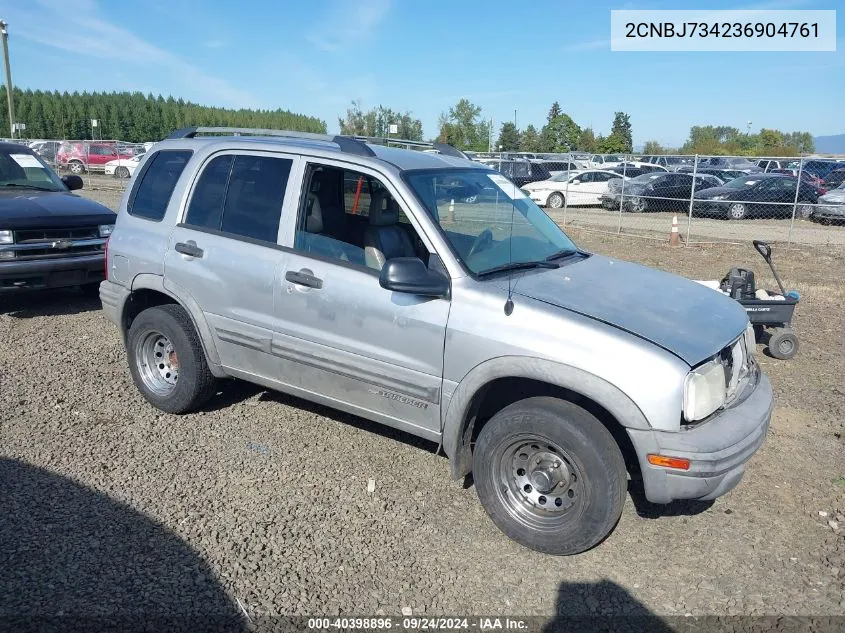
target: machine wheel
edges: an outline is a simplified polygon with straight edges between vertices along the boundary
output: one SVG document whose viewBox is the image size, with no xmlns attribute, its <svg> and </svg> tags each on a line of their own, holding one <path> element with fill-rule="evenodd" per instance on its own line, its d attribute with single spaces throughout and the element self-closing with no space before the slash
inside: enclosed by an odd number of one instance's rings
<svg viewBox="0 0 845 633">
<path fill-rule="evenodd" d="M 772 334 L 769 340 L 768 347 L 769 353 L 775 358 L 785 360 L 793 358 L 796 354 L 799 348 L 799 342 L 797 337 L 791 329 L 783 328 L 778 328 Z"/>
</svg>

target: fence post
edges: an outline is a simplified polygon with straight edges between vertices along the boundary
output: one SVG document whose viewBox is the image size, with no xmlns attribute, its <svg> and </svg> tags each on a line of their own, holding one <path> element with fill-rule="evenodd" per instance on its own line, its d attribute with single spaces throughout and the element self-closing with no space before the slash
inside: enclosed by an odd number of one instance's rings
<svg viewBox="0 0 845 633">
<path fill-rule="evenodd" d="M 692 217 L 693 213 L 693 207 L 695 191 L 695 180 L 697 176 L 697 169 L 699 160 L 699 156 L 697 153 L 694 158 L 694 164 L 692 176 L 692 189 L 688 212 L 688 219 L 687 234 L 685 244 L 687 246 L 690 242 Z"/>
<path fill-rule="evenodd" d="M 788 236 L 787 244 L 787 248 L 791 250 L 791 245 L 794 225 L 797 208 L 797 204 L 800 190 L 803 167 L 803 156 L 801 156 L 799 160 L 799 167 L 797 177 L 797 182 L 795 195 L 794 197 L 792 215 Z"/>
<path fill-rule="evenodd" d="M 627 168 L 627 161 L 623 164 L 622 183 L 620 193 L 620 198 L 618 220 L 617 234 L 621 234 L 622 217 L 624 201 L 624 193 L 625 183 Z"/>
<path fill-rule="evenodd" d="M 566 169 L 567 176 L 565 186 L 564 200 L 563 213 L 563 224 L 564 228 L 566 227 L 567 215 L 567 210 L 569 199 L 569 182 L 572 176 L 569 167 L 572 164 L 570 159 L 567 163 L 567 171 Z"/>
</svg>

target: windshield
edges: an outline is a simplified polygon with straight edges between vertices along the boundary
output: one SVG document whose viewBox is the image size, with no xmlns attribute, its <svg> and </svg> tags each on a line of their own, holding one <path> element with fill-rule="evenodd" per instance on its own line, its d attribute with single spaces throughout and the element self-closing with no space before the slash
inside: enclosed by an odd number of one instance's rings
<svg viewBox="0 0 845 633">
<path fill-rule="evenodd" d="M 744 177 L 739 177 L 724 184 L 723 186 L 727 188 L 737 189 L 741 189 L 758 184 L 761 181 L 758 179 L 754 179 L 747 176 L 742 176 Z"/>
<path fill-rule="evenodd" d="M 558 173 L 547 180 L 557 182 L 565 182 L 569 177 L 569 170 Z"/>
<path fill-rule="evenodd" d="M 565 251 L 576 250 L 575 245 L 549 217 L 515 185 L 499 173 L 478 169 L 410 171 L 406 176 L 407 181 L 431 217 L 439 224 L 453 251 L 473 274 L 515 262 L 541 261 L 550 256 Z M 471 194 L 453 202 L 456 183 L 460 189 Z"/>
<path fill-rule="evenodd" d="M 59 177 L 36 155 L 10 149 L 0 149 L 0 188 L 26 188 L 53 191 L 63 191 L 67 190 Z"/>
</svg>

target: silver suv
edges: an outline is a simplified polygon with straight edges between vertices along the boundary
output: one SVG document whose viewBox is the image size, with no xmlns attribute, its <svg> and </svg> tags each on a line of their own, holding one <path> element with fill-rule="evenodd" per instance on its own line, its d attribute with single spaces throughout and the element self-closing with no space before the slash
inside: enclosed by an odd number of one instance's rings
<svg viewBox="0 0 845 633">
<path fill-rule="evenodd" d="M 551 554 L 577 554 L 599 543 L 619 521 L 629 479 L 640 480 L 650 502 L 716 498 L 737 485 L 751 456 L 764 443 L 773 404 L 771 385 L 754 360 L 755 341 L 743 308 L 728 297 L 684 278 L 580 250 L 542 210 L 501 174 L 441 144 L 435 153 L 388 147 L 356 139 L 277 131 L 192 128 L 176 132 L 146 155 L 123 199 L 106 255 L 108 277 L 99 290 L 105 312 L 123 333 L 132 380 L 150 403 L 165 412 L 182 413 L 198 408 L 213 393 L 217 379 L 240 378 L 352 413 L 439 443 L 449 458 L 454 479 L 471 473 L 481 502 L 495 524 L 518 543 Z"/>
</svg>

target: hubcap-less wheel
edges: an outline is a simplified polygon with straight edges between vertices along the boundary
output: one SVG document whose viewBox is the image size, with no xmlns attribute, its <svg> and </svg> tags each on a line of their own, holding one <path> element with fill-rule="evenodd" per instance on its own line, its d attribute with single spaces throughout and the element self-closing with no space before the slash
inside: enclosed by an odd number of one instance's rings
<svg viewBox="0 0 845 633">
<path fill-rule="evenodd" d="M 76 174 L 80 174 L 84 172 L 84 166 L 79 162 L 72 162 L 69 166 L 71 173 Z"/>
<path fill-rule="evenodd" d="M 563 196 L 559 193 L 553 193 L 548 197 L 547 205 L 549 208 L 556 209 L 562 208 L 564 205 L 564 200 Z"/>
<path fill-rule="evenodd" d="M 577 467 L 561 448 L 538 436 L 522 435 L 501 446 L 497 453 L 499 468 L 500 485 L 498 489 L 500 500 L 512 517 L 527 527 L 542 531 L 554 531 L 574 515 L 583 496 Z"/>
<path fill-rule="evenodd" d="M 745 205 L 740 203 L 730 205 L 728 212 L 728 217 L 731 219 L 736 219 L 736 220 L 744 218 L 746 214 L 746 209 Z"/>
<path fill-rule="evenodd" d="M 179 374 L 179 363 L 177 354 L 170 340 L 162 334 L 157 332 L 151 332 L 140 338 L 136 346 L 135 355 L 138 373 L 146 387 L 158 395 L 166 395 L 172 392 L 176 385 Z"/>
</svg>

